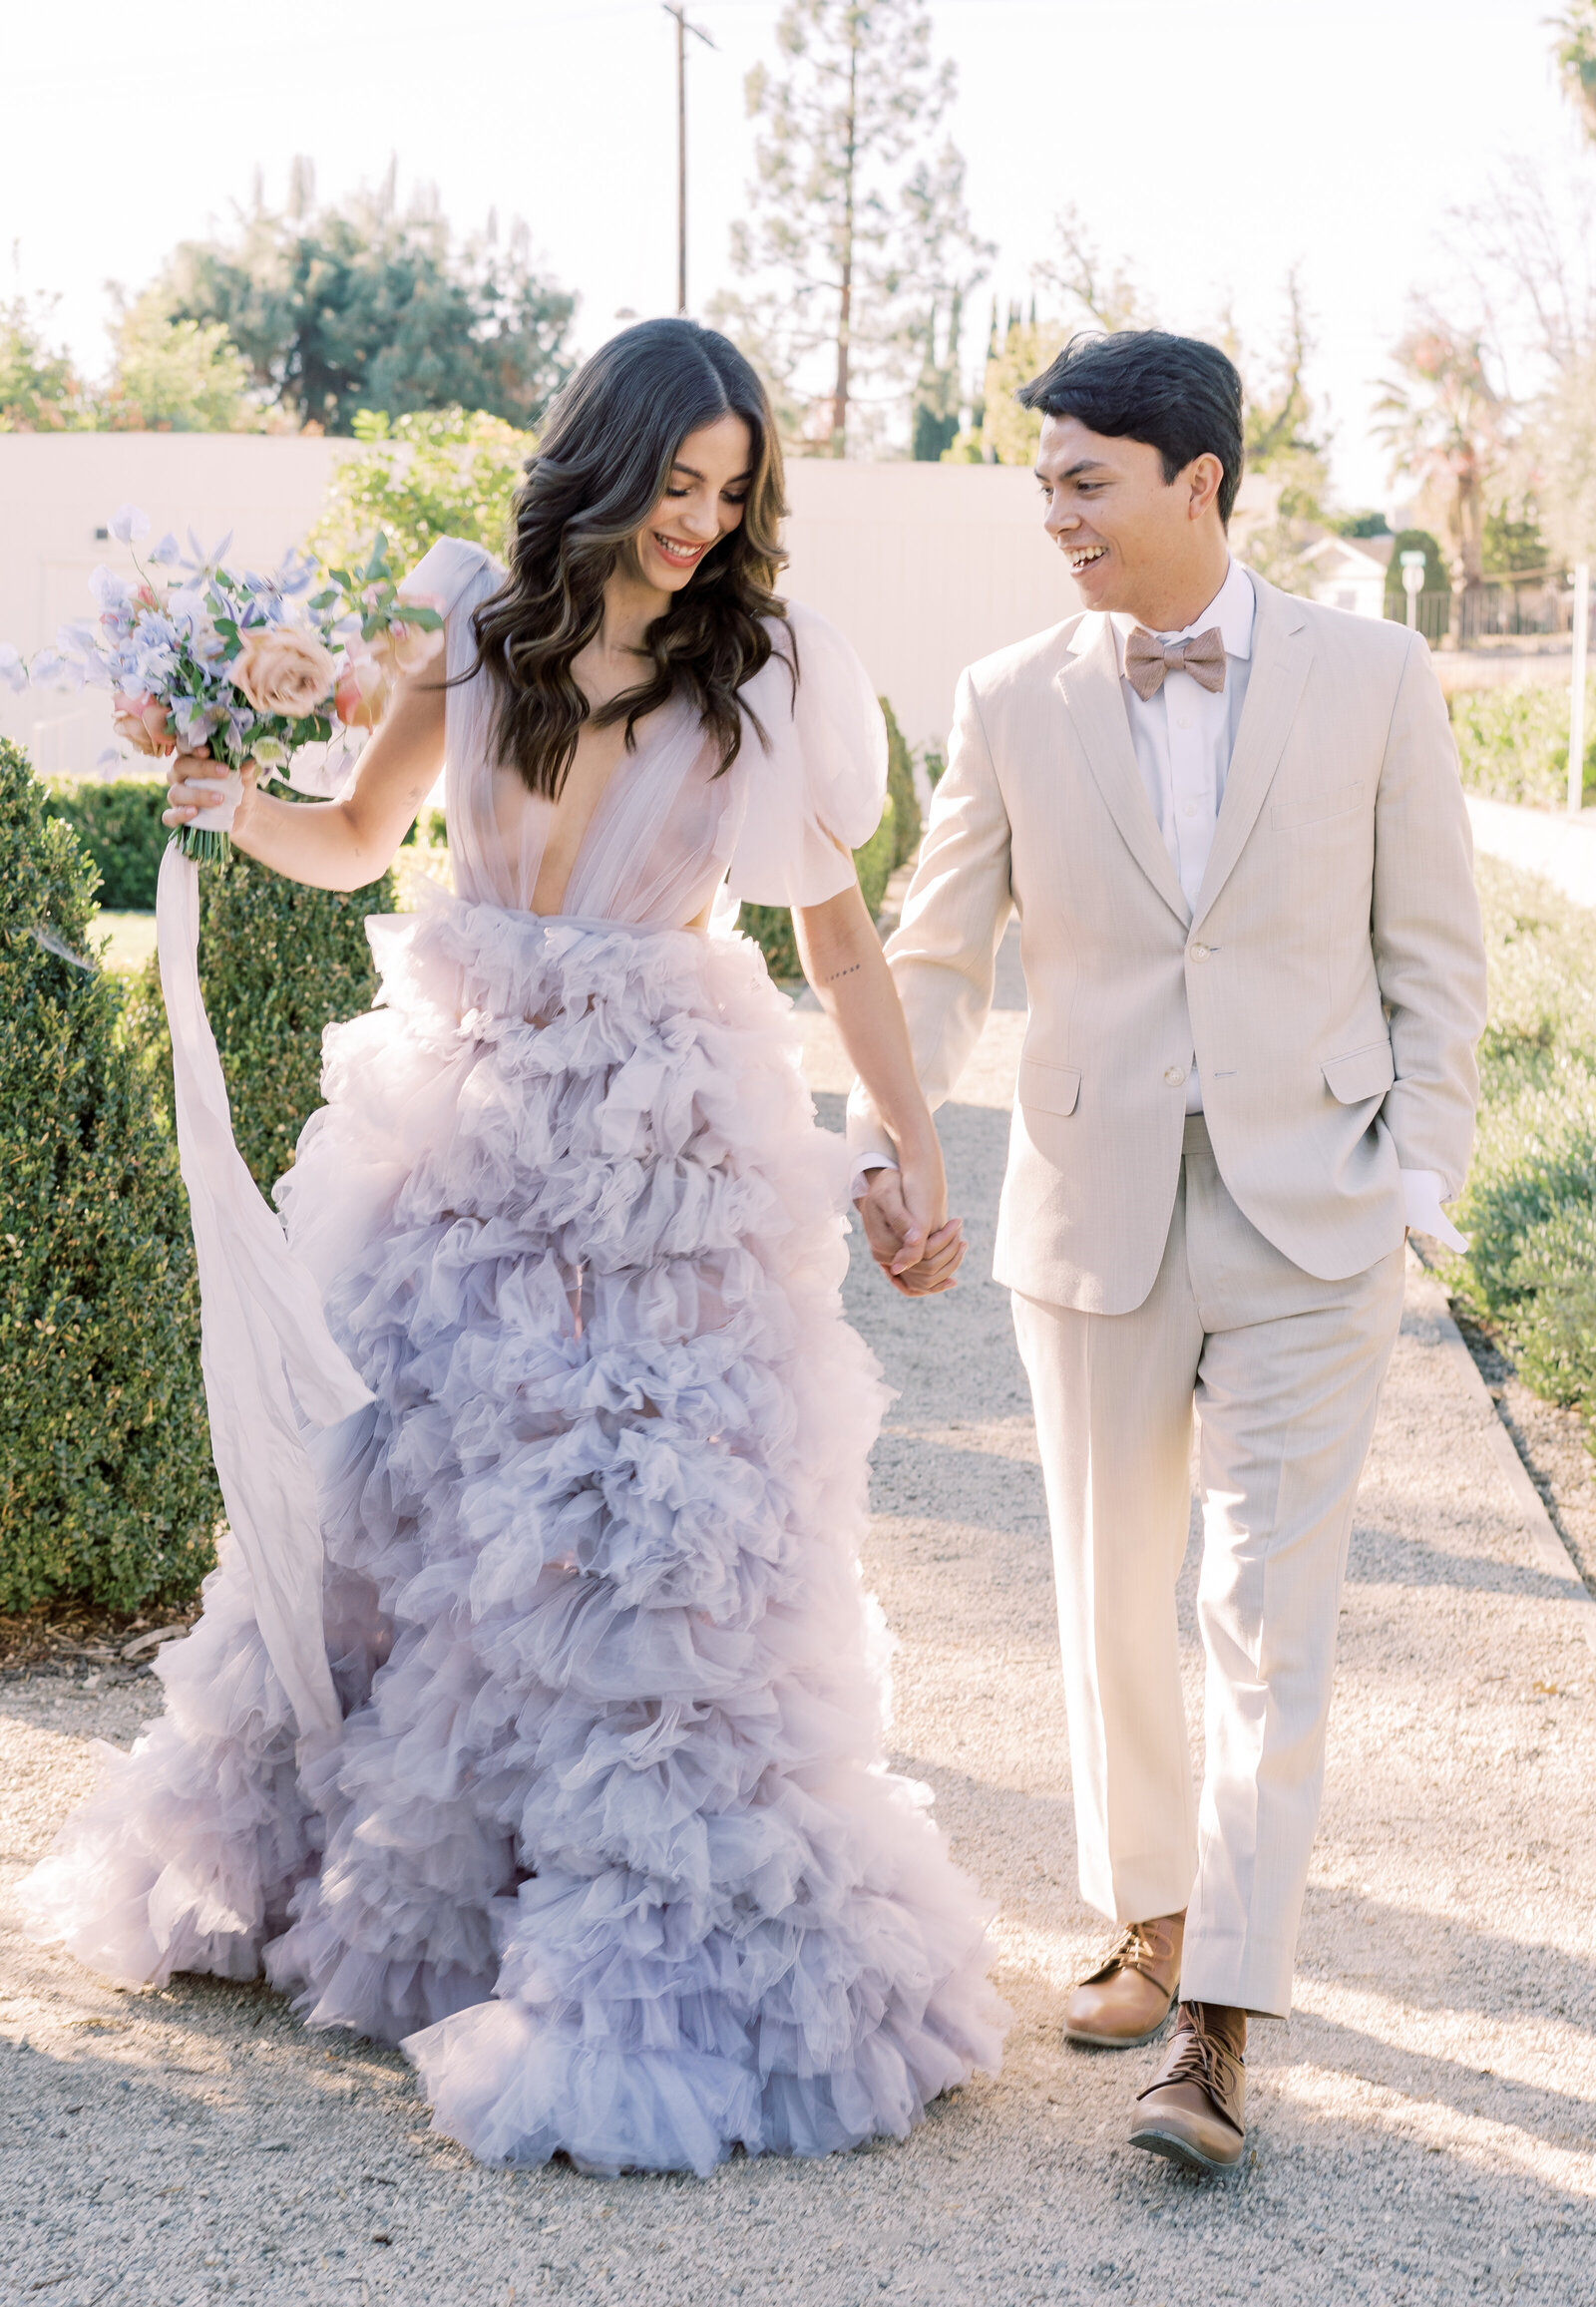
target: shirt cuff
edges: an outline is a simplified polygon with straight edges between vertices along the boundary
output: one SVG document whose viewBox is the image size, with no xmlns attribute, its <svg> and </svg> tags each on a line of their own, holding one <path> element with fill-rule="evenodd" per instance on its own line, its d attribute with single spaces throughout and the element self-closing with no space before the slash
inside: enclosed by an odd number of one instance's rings
<svg viewBox="0 0 1596 2307">
<path fill-rule="evenodd" d="M 1443 1181 L 1439 1174 L 1426 1170 L 1403 1170 L 1401 1174 L 1407 1229 L 1439 1241 L 1448 1250 L 1461 1254 L 1469 1248 L 1469 1242 L 1446 1216 L 1442 1207 Z"/>
<path fill-rule="evenodd" d="M 895 1152 L 889 1146 L 854 1148 L 854 1168 L 849 1194 L 850 1201 L 858 1201 L 867 1190 L 869 1171 L 882 1168 L 898 1169 L 901 1165 Z"/>
</svg>

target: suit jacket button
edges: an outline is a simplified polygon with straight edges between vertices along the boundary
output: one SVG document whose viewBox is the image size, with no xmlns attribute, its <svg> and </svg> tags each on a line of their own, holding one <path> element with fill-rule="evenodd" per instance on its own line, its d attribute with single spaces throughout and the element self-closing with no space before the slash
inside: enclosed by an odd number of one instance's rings
<svg viewBox="0 0 1596 2307">
<path fill-rule="evenodd" d="M 1190 947 L 1189 952 L 1190 959 L 1196 962 L 1205 962 L 1210 957 L 1211 949 L 1204 943 L 1195 943 Z"/>
<path fill-rule="evenodd" d="M 1172 1065 L 1165 1069 L 1164 1076 L 1165 1081 L 1172 1086 L 1181 1084 L 1187 1079 L 1187 1069 L 1176 1065 Z"/>
</svg>

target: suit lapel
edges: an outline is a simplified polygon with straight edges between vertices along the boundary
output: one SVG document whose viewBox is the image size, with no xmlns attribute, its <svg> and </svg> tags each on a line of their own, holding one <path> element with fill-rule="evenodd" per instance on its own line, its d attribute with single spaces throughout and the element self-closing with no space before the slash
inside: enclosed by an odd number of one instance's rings
<svg viewBox="0 0 1596 2307">
<path fill-rule="evenodd" d="M 1055 678 L 1096 784 L 1130 853 L 1184 926 L 1191 914 L 1148 798 L 1133 746 L 1120 683 L 1117 652 L 1112 627 L 1107 615 L 1096 615 L 1097 632 L 1080 653 L 1072 656 Z M 1250 693 L 1243 721 L 1252 710 Z"/>
<path fill-rule="evenodd" d="M 1313 652 L 1307 617 L 1291 596 L 1253 577 L 1257 600 L 1250 679 L 1213 843 L 1192 919 L 1198 924 L 1214 904 L 1239 859 L 1271 785 L 1304 688 Z"/>
</svg>

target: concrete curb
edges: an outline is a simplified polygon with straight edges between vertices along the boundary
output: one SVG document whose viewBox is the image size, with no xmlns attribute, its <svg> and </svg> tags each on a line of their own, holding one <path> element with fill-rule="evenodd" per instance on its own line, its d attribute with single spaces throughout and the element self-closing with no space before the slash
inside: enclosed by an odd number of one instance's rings
<svg viewBox="0 0 1596 2307">
<path fill-rule="evenodd" d="M 1454 1367 L 1458 1382 L 1479 1416 L 1486 1443 L 1505 1481 L 1539 1569 L 1568 1588 L 1568 1600 L 1577 1610 L 1577 1622 L 1589 1647 L 1596 1653 L 1596 1605 L 1554 1525 L 1453 1318 L 1443 1288 L 1414 1252 L 1409 1257 L 1406 1297 L 1408 1305 L 1437 1327 L 1440 1348 Z"/>
</svg>

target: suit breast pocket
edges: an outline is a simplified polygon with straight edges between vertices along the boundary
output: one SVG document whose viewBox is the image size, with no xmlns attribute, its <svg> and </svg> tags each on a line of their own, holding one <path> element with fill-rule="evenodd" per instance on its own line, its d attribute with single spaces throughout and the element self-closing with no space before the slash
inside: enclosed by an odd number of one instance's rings
<svg viewBox="0 0 1596 2307">
<path fill-rule="evenodd" d="M 1366 786 L 1362 779 L 1338 781 L 1288 795 L 1274 802 L 1268 814 L 1272 830 L 1289 831 L 1353 815 L 1362 809 Z"/>
<path fill-rule="evenodd" d="M 1077 1103 L 1080 1078 L 1078 1069 L 1021 1057 L 1017 1075 L 1017 1096 L 1021 1106 L 1060 1117 L 1071 1116 Z"/>
</svg>

